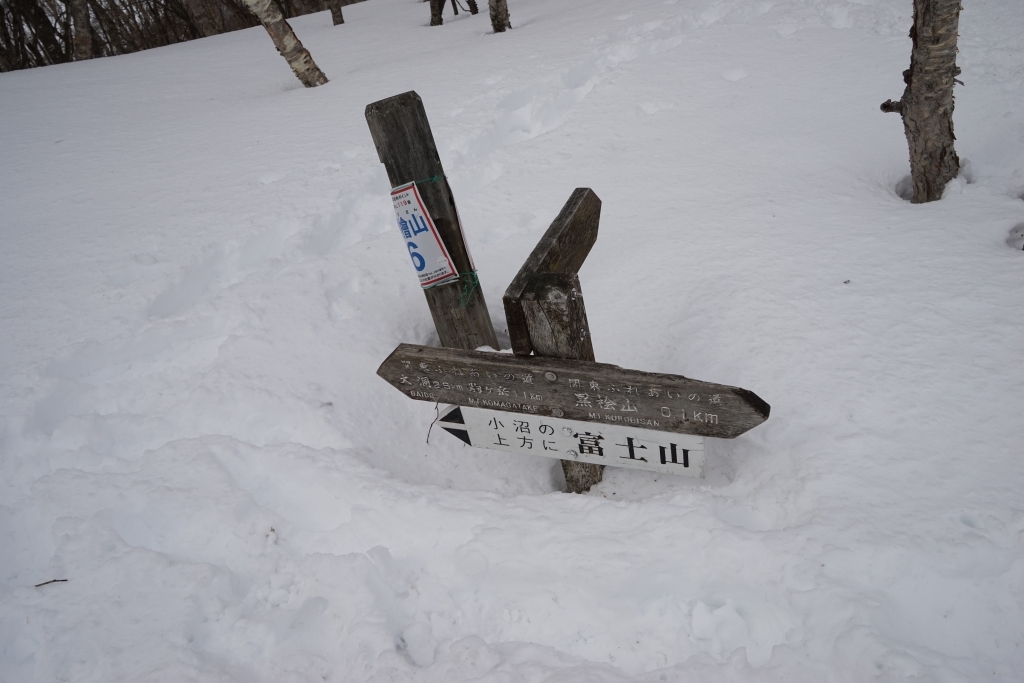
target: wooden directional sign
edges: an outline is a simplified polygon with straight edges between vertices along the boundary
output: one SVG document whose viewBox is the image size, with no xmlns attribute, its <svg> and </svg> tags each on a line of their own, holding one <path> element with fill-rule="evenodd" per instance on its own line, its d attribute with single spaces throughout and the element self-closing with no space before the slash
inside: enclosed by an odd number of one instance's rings
<svg viewBox="0 0 1024 683">
<path fill-rule="evenodd" d="M 703 437 L 622 426 L 616 423 L 596 423 L 525 414 L 510 414 L 506 412 L 452 405 L 442 413 L 438 420 L 439 426 L 471 446 L 572 461 L 652 471 L 701 478 L 705 476 L 706 463 Z"/>
<path fill-rule="evenodd" d="M 722 438 L 734 438 L 767 420 L 771 407 L 751 391 L 672 375 L 631 370 L 603 363 L 400 344 L 382 364 L 376 373 L 410 398 L 507 412 L 634 427 L 658 431 Z"/>
</svg>

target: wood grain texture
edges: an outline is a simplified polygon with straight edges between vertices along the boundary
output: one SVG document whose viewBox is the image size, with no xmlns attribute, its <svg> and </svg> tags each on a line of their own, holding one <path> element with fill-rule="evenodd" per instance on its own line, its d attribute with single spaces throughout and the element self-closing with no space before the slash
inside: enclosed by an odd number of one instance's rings
<svg viewBox="0 0 1024 683">
<path fill-rule="evenodd" d="M 595 357 L 581 288 L 577 274 L 545 273 L 533 277 L 528 283 L 521 296 L 521 304 L 534 353 L 538 356 L 593 361 Z"/>
<path fill-rule="evenodd" d="M 376 373 L 412 399 L 595 422 L 609 422 L 663 431 L 719 438 L 734 438 L 764 422 L 769 416 L 770 406 L 754 393 L 745 389 L 691 379 L 682 376 L 625 369 L 614 365 L 584 361 L 441 348 L 401 344 L 382 364 Z"/>
<path fill-rule="evenodd" d="M 533 350 L 521 302 L 522 295 L 533 276 L 546 273 L 577 274 L 597 239 L 601 201 L 590 188 L 576 188 L 507 289 L 503 297 L 503 301 L 513 352 L 517 355 L 529 355 Z"/>
<path fill-rule="evenodd" d="M 421 99 L 415 92 L 411 91 L 367 105 L 365 115 L 380 161 L 384 164 L 392 187 L 418 181 L 417 187 L 425 205 L 459 273 L 467 273 L 474 270 L 464 237 L 454 198 L 443 169 Z M 458 300 L 464 289 L 462 281 L 425 289 L 424 293 L 442 345 L 454 348 L 472 349 L 485 346 L 498 349 L 498 342 L 481 289 L 478 285 L 472 292 L 465 307 Z"/>
<path fill-rule="evenodd" d="M 589 361 L 595 360 L 588 322 L 578 277 L 575 273 L 545 273 L 534 275 L 529 281 L 522 294 L 521 303 L 530 339 L 536 356 Z M 581 494 L 589 491 L 592 486 L 602 482 L 604 464 L 562 459 L 561 464 L 568 492 Z"/>
</svg>

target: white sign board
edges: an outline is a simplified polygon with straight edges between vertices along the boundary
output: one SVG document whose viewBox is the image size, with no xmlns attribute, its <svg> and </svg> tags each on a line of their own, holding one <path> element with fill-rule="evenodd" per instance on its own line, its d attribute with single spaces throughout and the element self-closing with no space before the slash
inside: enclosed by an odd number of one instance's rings
<svg viewBox="0 0 1024 683">
<path fill-rule="evenodd" d="M 579 421 L 460 406 L 449 406 L 441 414 L 437 424 L 471 446 L 569 460 L 703 478 L 706 468 L 704 437 L 609 424 Z"/>
<path fill-rule="evenodd" d="M 427 288 L 459 278 L 453 262 L 429 214 L 426 210 L 415 183 L 410 183 L 393 189 L 391 194 L 399 227 L 408 252 L 418 276 L 421 287 Z"/>
</svg>

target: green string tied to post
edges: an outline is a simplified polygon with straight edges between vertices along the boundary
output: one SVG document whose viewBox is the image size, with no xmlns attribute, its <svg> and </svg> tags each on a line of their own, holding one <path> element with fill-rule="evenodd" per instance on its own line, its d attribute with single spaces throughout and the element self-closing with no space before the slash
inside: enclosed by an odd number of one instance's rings
<svg viewBox="0 0 1024 683">
<path fill-rule="evenodd" d="M 464 308 L 468 307 L 470 301 L 473 294 L 479 285 L 479 279 L 476 271 L 471 271 L 458 274 L 462 282 L 463 288 L 459 300 L 460 306 Z"/>
<path fill-rule="evenodd" d="M 421 180 L 413 181 L 413 184 L 417 185 L 425 183 L 434 182 L 439 182 L 444 179 L 446 179 L 446 175 L 437 175 Z"/>
</svg>

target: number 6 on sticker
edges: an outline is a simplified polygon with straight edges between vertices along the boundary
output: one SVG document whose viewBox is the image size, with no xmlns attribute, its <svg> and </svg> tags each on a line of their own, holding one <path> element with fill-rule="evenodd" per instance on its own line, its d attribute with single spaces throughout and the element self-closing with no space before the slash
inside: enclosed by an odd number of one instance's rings
<svg viewBox="0 0 1024 683">
<path fill-rule="evenodd" d="M 425 266 L 425 261 L 422 255 L 413 250 L 418 248 L 416 244 L 408 241 L 407 246 L 415 268 L 418 272 L 423 270 Z"/>
<path fill-rule="evenodd" d="M 459 277 L 455 266 L 433 221 L 426 210 L 415 183 L 409 183 L 393 189 L 391 194 L 400 232 L 407 245 L 407 249 L 422 288 L 427 288 L 455 280 Z"/>
</svg>

